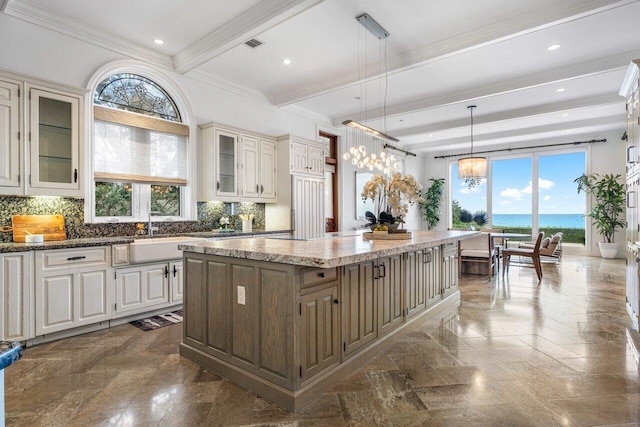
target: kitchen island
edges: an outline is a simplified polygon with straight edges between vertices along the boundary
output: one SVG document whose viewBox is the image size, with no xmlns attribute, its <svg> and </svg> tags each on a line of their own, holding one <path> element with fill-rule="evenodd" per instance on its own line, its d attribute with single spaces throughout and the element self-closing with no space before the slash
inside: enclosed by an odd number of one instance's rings
<svg viewBox="0 0 640 427">
<path fill-rule="evenodd" d="M 253 238 L 180 245 L 184 255 L 184 334 L 180 349 L 180 355 L 292 411 L 299 409 L 367 362 L 393 334 L 408 330 L 418 320 L 428 320 L 459 305 L 457 245 L 458 240 L 475 237 L 479 232 L 456 231 L 417 231 L 410 240 L 364 240 L 360 234 L 318 239 L 289 240 L 280 238 Z"/>
</svg>

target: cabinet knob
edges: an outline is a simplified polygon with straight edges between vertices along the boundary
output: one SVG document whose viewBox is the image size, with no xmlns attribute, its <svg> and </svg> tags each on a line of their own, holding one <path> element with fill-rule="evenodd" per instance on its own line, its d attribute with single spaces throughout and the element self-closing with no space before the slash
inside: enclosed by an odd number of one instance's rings
<svg viewBox="0 0 640 427">
<path fill-rule="evenodd" d="M 317 274 L 320 275 L 318 276 L 324 278 L 325 276 L 325 272 L 321 272 Z"/>
<path fill-rule="evenodd" d="M 264 192 L 264 188 L 263 185 L 260 185 L 260 193 L 263 193 Z"/>
<path fill-rule="evenodd" d="M 77 183 L 78 181 L 78 169 L 76 169 L 78 168 L 74 169 L 74 183 Z"/>
<path fill-rule="evenodd" d="M 339 300 L 338 299 L 334 299 L 333 302 L 335 304 L 339 304 Z"/>
<path fill-rule="evenodd" d="M 220 183 L 221 182 L 217 181 L 217 190 L 220 190 Z"/>
</svg>

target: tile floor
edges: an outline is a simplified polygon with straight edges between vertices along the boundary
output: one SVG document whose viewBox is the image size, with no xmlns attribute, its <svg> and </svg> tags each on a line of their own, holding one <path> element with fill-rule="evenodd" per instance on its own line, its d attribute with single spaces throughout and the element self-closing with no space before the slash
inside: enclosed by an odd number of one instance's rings
<svg viewBox="0 0 640 427">
<path fill-rule="evenodd" d="M 640 375 L 625 338 L 625 329 L 631 325 L 625 310 L 625 260 L 606 260 L 565 256 L 560 266 L 545 265 L 543 283 L 537 284 L 533 269 L 512 267 L 507 278 L 484 279 L 466 275 L 461 281 L 462 305 L 443 320 L 427 322 L 297 414 L 290 413 L 181 358 L 177 353 L 183 326 L 176 325 L 145 333 L 130 324 L 25 349 L 23 359 L 6 369 L 6 413 L 8 426 L 156 426 L 241 425 L 264 426 L 430 426 L 449 425 L 472 426 L 555 426 L 640 425 Z"/>
</svg>

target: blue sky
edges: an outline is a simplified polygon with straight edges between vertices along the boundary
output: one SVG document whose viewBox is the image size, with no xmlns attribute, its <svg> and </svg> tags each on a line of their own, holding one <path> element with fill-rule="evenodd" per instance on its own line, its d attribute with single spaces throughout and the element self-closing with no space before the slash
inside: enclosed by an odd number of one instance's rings
<svg viewBox="0 0 640 427">
<path fill-rule="evenodd" d="M 585 197 L 584 193 L 577 194 L 577 187 L 573 180 L 585 172 L 585 152 L 539 156 L 539 214 L 583 214 L 585 209 Z M 532 157 L 498 160 L 491 161 L 493 189 L 492 197 L 493 205 L 492 214 L 531 214 Z M 486 211 L 487 200 L 486 195 L 487 189 L 486 180 L 479 186 L 470 190 L 463 182 L 457 178 L 457 164 L 452 166 L 452 199 L 459 201 L 462 207 L 472 212 L 482 210 Z"/>
</svg>

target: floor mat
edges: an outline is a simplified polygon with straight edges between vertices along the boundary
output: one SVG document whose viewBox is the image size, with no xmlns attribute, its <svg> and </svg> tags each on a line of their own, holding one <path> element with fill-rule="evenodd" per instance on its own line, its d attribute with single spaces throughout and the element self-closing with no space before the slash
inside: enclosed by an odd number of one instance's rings
<svg viewBox="0 0 640 427">
<path fill-rule="evenodd" d="M 138 320 L 129 322 L 131 325 L 135 326 L 144 331 L 154 330 L 157 329 L 174 324 L 183 322 L 183 310 L 177 310 L 172 312 Z"/>
</svg>

